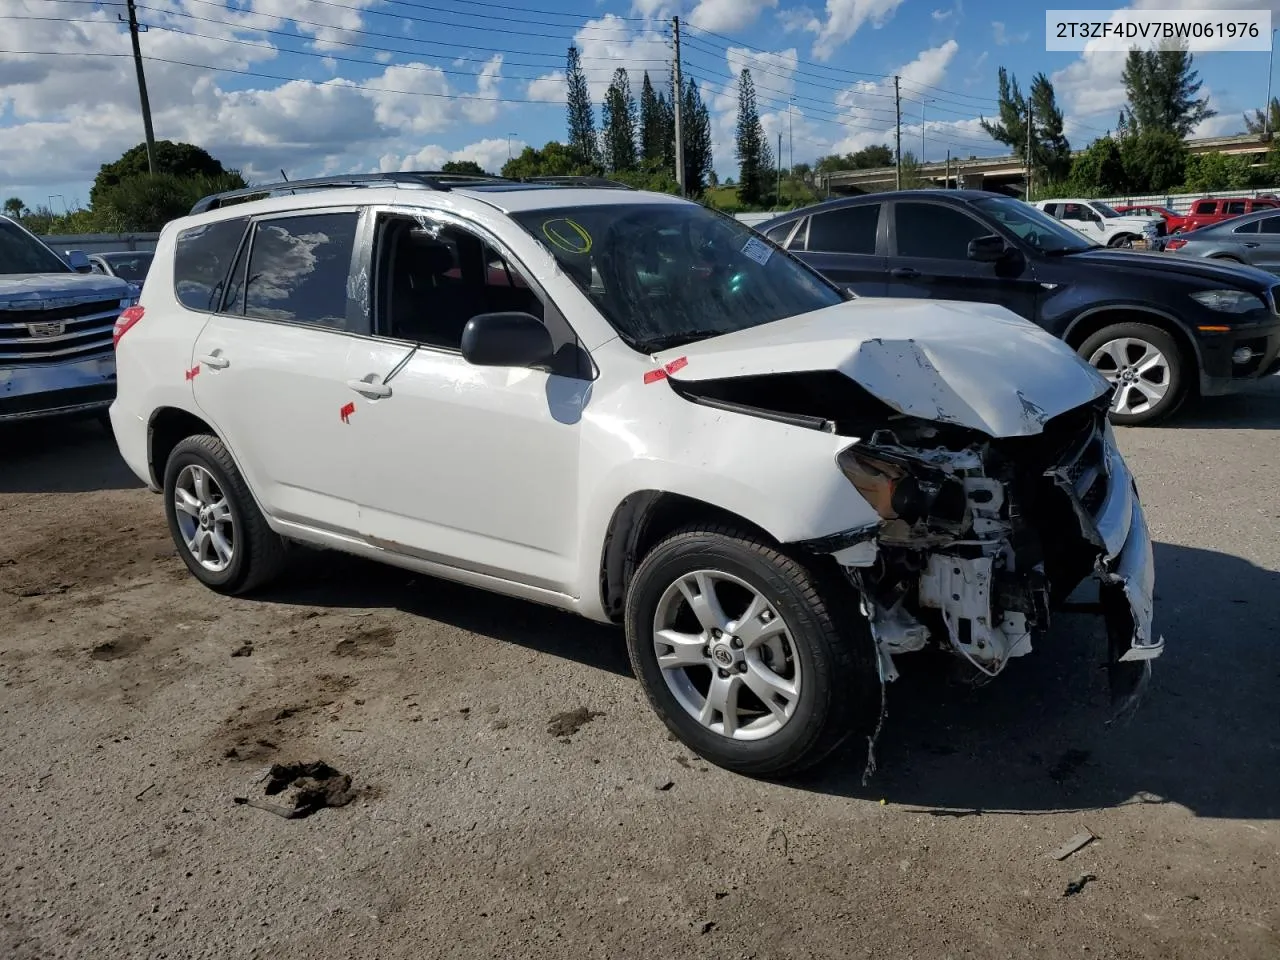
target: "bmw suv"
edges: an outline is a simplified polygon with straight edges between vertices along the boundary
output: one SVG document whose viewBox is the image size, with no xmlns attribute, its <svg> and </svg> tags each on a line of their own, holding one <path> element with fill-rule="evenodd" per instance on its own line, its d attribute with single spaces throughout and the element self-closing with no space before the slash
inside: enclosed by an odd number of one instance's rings
<svg viewBox="0 0 1280 960">
<path fill-rule="evenodd" d="M 110 413 L 123 458 L 162 498 L 168 526 L 187 568 L 211 589 L 237 595 L 267 585 L 297 543 L 326 547 L 623 625 L 633 668 L 656 711 L 678 738 L 712 762 L 743 773 L 782 776 L 819 762 L 846 740 L 873 746 L 898 658 L 934 649 L 976 676 L 996 677 L 1048 627 L 1050 611 L 1083 581 L 1095 579 L 1106 618 L 1113 691 L 1121 709 L 1137 701 L 1164 642 L 1153 630 L 1153 557 L 1142 505 L 1105 417 L 1110 385 L 1059 340 L 997 305 L 857 299 L 738 222 L 679 198 L 615 188 L 408 173 L 289 183 L 212 197 L 164 228 L 138 303 L 118 323 L 119 392 Z"/>
</svg>

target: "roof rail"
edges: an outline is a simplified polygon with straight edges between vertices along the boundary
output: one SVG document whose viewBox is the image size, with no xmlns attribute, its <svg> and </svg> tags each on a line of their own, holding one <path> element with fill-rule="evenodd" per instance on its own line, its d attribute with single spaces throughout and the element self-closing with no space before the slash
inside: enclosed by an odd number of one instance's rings
<svg viewBox="0 0 1280 960">
<path fill-rule="evenodd" d="M 562 186 L 574 186 L 634 190 L 635 188 L 627 184 L 601 177 L 591 176 L 539 176 L 522 178 L 523 183 Z"/>
<path fill-rule="evenodd" d="M 501 177 L 460 174 L 438 171 L 414 171 L 408 172 L 361 174 L 314 178 L 265 184 L 212 194 L 201 199 L 191 208 L 190 216 L 225 206 L 235 201 L 274 196 L 305 190 L 389 186 L 404 184 L 445 191 L 453 188 L 494 183 L 509 183 L 514 181 Z"/>
</svg>

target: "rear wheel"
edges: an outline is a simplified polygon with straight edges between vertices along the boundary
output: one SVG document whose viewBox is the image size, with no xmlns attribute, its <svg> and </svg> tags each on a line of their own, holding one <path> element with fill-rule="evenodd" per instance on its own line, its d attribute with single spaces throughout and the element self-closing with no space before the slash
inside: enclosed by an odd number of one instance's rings
<svg viewBox="0 0 1280 960">
<path fill-rule="evenodd" d="M 1110 415 L 1112 422 L 1122 425 L 1144 425 L 1154 423 L 1171 415 L 1186 398 L 1182 351 L 1171 335 L 1154 326 L 1137 323 L 1120 323 L 1102 329 L 1084 341 L 1077 352 L 1115 386 Z"/>
<path fill-rule="evenodd" d="M 272 580 L 284 565 L 286 543 L 270 529 L 224 444 L 212 435 L 196 435 L 180 441 L 170 453 L 165 470 L 164 491 L 167 520 L 178 552 L 190 571 L 208 587 L 222 593 L 242 595 Z"/>
<path fill-rule="evenodd" d="M 656 546 L 639 565 L 628 594 L 625 621 L 631 663 L 655 711 L 682 742 L 712 763 L 744 774 L 779 777 L 795 774 L 820 762 L 852 735 L 868 735 L 874 727 L 880 706 L 874 647 L 867 624 L 851 605 L 844 610 L 799 561 L 748 533 L 725 527 L 693 527 L 677 532 Z"/>
</svg>

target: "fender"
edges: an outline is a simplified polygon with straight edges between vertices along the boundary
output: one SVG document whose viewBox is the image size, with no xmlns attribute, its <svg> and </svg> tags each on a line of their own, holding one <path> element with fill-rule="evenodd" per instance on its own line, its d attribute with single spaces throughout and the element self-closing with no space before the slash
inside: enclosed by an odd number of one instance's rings
<svg viewBox="0 0 1280 960">
<path fill-rule="evenodd" d="M 1161 318 L 1177 328 L 1191 344 L 1198 368 L 1203 364 L 1200 347 L 1197 338 L 1184 322 L 1172 314 L 1145 304 L 1134 304 L 1123 302 L 1113 302 L 1088 308 L 1075 317 L 1068 325 L 1061 336 L 1063 340 L 1069 342 L 1072 333 L 1082 321 L 1099 314 L 1121 311 L 1146 314 Z"/>
</svg>

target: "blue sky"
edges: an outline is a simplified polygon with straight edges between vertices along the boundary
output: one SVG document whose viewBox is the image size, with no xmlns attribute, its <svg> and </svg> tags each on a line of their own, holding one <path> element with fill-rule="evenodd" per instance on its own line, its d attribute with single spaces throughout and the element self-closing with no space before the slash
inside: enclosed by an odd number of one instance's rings
<svg viewBox="0 0 1280 960">
<path fill-rule="evenodd" d="M 1073 146 L 1083 146 L 1112 127 L 1125 95 L 1120 79 L 1123 53 L 1045 53 L 1044 10 L 1064 5 L 990 0 L 523 0 L 515 4 L 460 0 L 139 0 L 140 18 L 151 27 L 141 38 L 157 137 L 197 143 L 254 180 L 335 172 L 433 168 L 449 159 L 472 158 L 496 172 L 510 151 L 564 137 L 563 58 L 571 41 L 580 46 L 597 107 L 614 68 L 627 66 L 637 93 L 644 70 L 665 84 L 671 56 L 670 17 L 682 16 L 684 70 L 699 82 L 713 115 L 716 169 L 734 175 L 733 142 L 737 75 L 744 66 L 752 69 L 769 138 L 782 132 L 784 163 L 893 140 L 893 74 L 902 77 L 903 147 L 931 159 L 1007 152 L 982 133 L 977 118 L 994 113 L 997 67 L 1006 65 L 1026 88 L 1037 70 L 1053 77 Z M 96 168 L 143 139 L 127 31 L 116 22 L 124 4 L 84 0 L 0 0 L 0 194 L 60 208 L 85 201 Z M 1202 136 L 1241 131 L 1241 113 L 1265 102 L 1268 61 L 1266 53 L 1204 53 L 1195 58 L 1218 116 L 1202 125 Z M 1280 0 L 1134 0 L 1132 8 L 1280 8 Z"/>
</svg>

